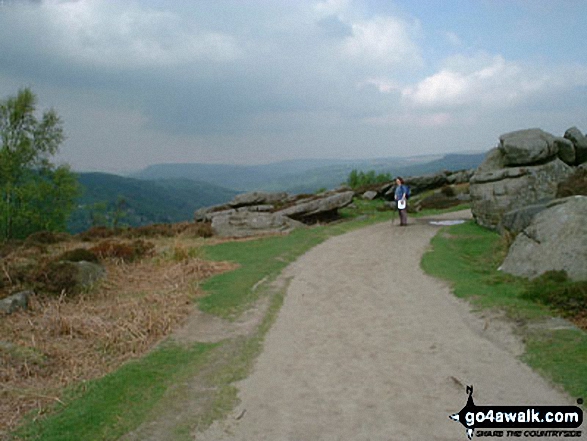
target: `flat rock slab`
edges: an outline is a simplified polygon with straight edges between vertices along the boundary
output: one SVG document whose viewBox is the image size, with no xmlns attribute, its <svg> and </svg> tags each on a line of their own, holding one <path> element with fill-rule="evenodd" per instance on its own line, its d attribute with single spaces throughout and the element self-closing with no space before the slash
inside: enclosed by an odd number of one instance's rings
<svg viewBox="0 0 587 441">
<path fill-rule="evenodd" d="M 492 341 L 465 304 L 454 297 L 446 284 L 424 274 L 420 268 L 420 259 L 438 228 L 429 224 L 430 219 L 410 220 L 410 225 L 404 229 L 387 222 L 333 238 L 308 252 L 286 270 L 284 276 L 292 277 L 284 304 L 275 323 L 265 339 L 264 348 L 250 377 L 238 383 L 240 404 L 225 420 L 214 423 L 208 431 L 194 435 L 197 441 L 228 440 L 466 440 L 463 426 L 448 419 L 449 415 L 460 410 L 466 403 L 465 385 L 474 384 L 476 404 L 513 405 L 575 405 L 570 399 L 552 388 L 504 346 Z M 461 219 L 464 213 L 450 214 L 449 219 Z"/>
</svg>

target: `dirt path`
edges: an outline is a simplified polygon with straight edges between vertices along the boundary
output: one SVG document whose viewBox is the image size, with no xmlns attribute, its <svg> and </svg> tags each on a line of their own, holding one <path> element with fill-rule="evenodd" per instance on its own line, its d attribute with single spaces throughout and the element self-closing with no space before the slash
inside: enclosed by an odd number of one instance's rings
<svg viewBox="0 0 587 441">
<path fill-rule="evenodd" d="M 420 268 L 421 257 L 438 228 L 427 221 L 410 219 L 411 225 L 405 228 L 383 223 L 331 239 L 310 251 L 287 269 L 285 276 L 293 276 L 284 304 L 276 321 L 266 338 L 264 349 L 251 376 L 237 385 L 242 402 L 227 419 L 216 423 L 207 431 L 196 435 L 198 441 L 233 440 L 466 440 L 464 426 L 449 420 L 448 415 L 459 411 L 466 403 L 465 385 L 474 384 L 476 405 L 575 404 L 570 398 L 555 390 L 515 357 L 519 347 L 513 337 L 491 335 L 463 303 L 454 297 L 444 283 L 425 275 Z"/>
</svg>

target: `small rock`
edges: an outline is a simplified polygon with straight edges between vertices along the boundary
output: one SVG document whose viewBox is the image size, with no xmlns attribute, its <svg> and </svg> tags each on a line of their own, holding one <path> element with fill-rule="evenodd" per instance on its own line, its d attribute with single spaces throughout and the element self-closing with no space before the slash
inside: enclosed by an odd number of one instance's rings
<svg viewBox="0 0 587 441">
<path fill-rule="evenodd" d="M 34 291 L 22 291 L 0 300 L 0 310 L 6 314 L 11 314 L 19 309 L 24 310 L 28 310 L 28 304 L 30 296 L 34 295 Z"/>
<path fill-rule="evenodd" d="M 366 191 L 362 196 L 363 199 L 372 200 L 373 200 L 377 197 L 378 193 L 375 191 Z"/>
</svg>

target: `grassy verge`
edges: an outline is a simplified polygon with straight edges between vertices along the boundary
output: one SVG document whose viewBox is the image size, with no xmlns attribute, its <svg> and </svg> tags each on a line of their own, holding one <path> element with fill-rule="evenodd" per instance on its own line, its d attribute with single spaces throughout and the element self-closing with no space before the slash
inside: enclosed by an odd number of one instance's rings
<svg viewBox="0 0 587 441">
<path fill-rule="evenodd" d="M 553 309 L 529 300 L 527 293 L 533 284 L 526 280 L 501 273 L 497 269 L 504 256 L 505 245 L 499 235 L 482 228 L 471 222 L 442 229 L 432 241 L 432 249 L 423 256 L 422 267 L 428 274 L 447 280 L 452 284 L 455 295 L 470 300 L 477 308 L 494 308 L 506 311 L 507 315 L 518 323 L 527 345 L 523 360 L 546 377 L 563 387 L 573 398 L 587 397 L 587 332 L 570 329 L 549 329 L 545 327 L 532 327 L 527 325 L 549 317 L 556 313 Z"/>
<path fill-rule="evenodd" d="M 15 433 L 16 439 L 52 441 L 92 441 L 115 440 L 137 426 L 150 412 L 171 384 L 181 381 L 192 375 L 205 362 L 207 353 L 215 346 L 210 344 L 196 344 L 189 348 L 171 344 L 164 344 L 143 358 L 126 364 L 115 372 L 100 379 L 85 383 L 69 391 L 63 401 L 67 404 L 51 410 L 52 416 L 26 425 Z"/>
</svg>

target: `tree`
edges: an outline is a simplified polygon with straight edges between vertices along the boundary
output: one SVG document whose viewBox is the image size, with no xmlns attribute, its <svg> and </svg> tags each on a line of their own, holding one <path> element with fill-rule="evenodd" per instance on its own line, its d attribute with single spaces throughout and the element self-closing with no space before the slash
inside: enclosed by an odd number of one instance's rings
<svg viewBox="0 0 587 441">
<path fill-rule="evenodd" d="M 1 137 L 0 160 L 0 239 L 23 238 L 36 231 L 43 230 L 56 231 L 65 230 L 67 219 L 73 208 L 78 192 L 78 184 L 76 178 L 67 165 L 56 167 L 49 159 L 57 153 L 60 145 L 64 139 L 62 123 L 55 110 L 45 111 L 39 121 L 35 115 L 37 97 L 27 88 L 19 91 L 16 97 L 12 97 L 0 102 L 0 133 Z"/>
</svg>

